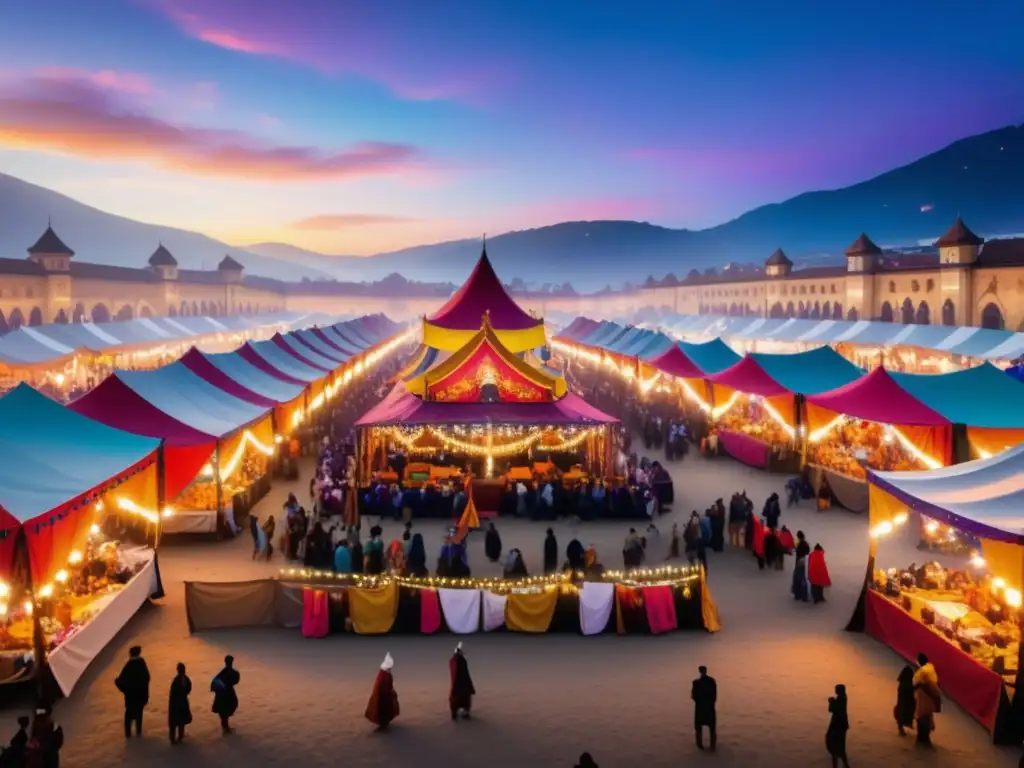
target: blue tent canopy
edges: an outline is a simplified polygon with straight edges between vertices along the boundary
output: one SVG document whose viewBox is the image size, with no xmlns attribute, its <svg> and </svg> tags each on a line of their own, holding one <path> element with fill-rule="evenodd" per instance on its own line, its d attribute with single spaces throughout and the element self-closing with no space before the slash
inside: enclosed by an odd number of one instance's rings
<svg viewBox="0 0 1024 768">
<path fill-rule="evenodd" d="M 663 353 L 675 343 L 674 339 L 662 333 L 658 332 L 650 337 L 636 352 L 637 356 L 643 359 L 654 357 Z"/>
<path fill-rule="evenodd" d="M 280 336 L 281 340 L 304 361 L 330 372 L 340 367 L 341 363 L 335 359 L 329 358 L 307 347 L 290 332 Z"/>
<path fill-rule="evenodd" d="M 364 348 L 371 347 L 375 342 L 375 336 L 357 320 L 353 320 L 338 324 L 337 323 L 334 327 L 340 330 L 344 336 L 350 338 Z"/>
<path fill-rule="evenodd" d="M 345 345 L 358 351 L 363 351 L 371 345 L 368 342 L 350 329 L 346 327 L 346 324 L 337 324 L 339 325 L 330 326 L 329 330 L 333 335 L 338 337 Z"/>
<path fill-rule="evenodd" d="M 322 371 L 313 368 L 303 363 L 294 357 L 271 341 L 263 341 L 259 342 L 249 342 L 248 346 L 260 357 L 276 369 L 297 380 L 308 382 L 318 381 L 328 375 Z"/>
<path fill-rule="evenodd" d="M 911 395 L 953 423 L 985 428 L 1024 428 L 1024 384 L 990 364 L 986 363 L 977 367 L 944 374 L 923 374 L 891 373 L 893 379 Z"/>
<path fill-rule="evenodd" d="M 332 361 L 335 367 L 347 361 L 352 355 L 338 350 L 332 347 L 316 334 L 308 330 L 301 330 L 299 331 L 293 331 L 288 335 L 299 339 L 323 357 Z"/>
<path fill-rule="evenodd" d="M 252 392 L 280 403 L 287 402 L 303 394 L 304 386 L 280 379 L 267 373 L 240 357 L 234 352 L 215 354 L 203 354 L 205 359 L 230 378 Z"/>
<path fill-rule="evenodd" d="M 824 346 L 805 352 L 790 354 L 778 354 L 754 353 L 750 355 L 772 379 L 793 393 L 812 395 L 832 390 L 848 384 L 864 375 L 865 371 L 846 360 L 831 347 Z"/>
<path fill-rule="evenodd" d="M 703 343 L 679 342 L 679 347 L 684 354 L 705 373 L 712 374 L 720 372 L 740 361 L 740 356 L 720 339 L 715 339 Z"/>
<path fill-rule="evenodd" d="M 152 455 L 160 445 L 159 439 L 138 436 L 109 427 L 69 410 L 23 383 L 0 398 L 0 442 L 5 458 L 0 464 L 0 506 L 22 523 L 58 508 L 67 502 L 104 484 Z"/>
<path fill-rule="evenodd" d="M 989 458 L 932 470 L 915 472 L 878 472 L 869 470 L 869 477 L 872 482 L 916 511 L 966 530 L 976 536 L 1024 545 L 1024 444 Z"/>
<path fill-rule="evenodd" d="M 144 400 L 177 421 L 203 433 L 219 437 L 225 437 L 257 421 L 268 413 L 267 409 L 238 399 L 201 378 L 179 361 L 160 368 L 143 371 L 131 371 L 119 370 L 112 374 Z"/>
</svg>

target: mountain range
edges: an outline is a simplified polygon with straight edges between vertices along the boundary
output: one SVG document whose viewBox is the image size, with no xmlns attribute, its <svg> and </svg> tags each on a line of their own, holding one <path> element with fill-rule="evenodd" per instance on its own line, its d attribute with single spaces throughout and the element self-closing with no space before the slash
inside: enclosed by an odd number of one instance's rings
<svg viewBox="0 0 1024 768">
<path fill-rule="evenodd" d="M 884 247 L 917 246 L 923 240 L 937 238 L 960 214 L 977 233 L 990 238 L 1024 230 L 1024 126 L 1011 126 L 960 140 L 936 152 L 864 182 L 837 190 L 808 192 L 777 204 L 764 205 L 718 226 L 702 230 L 673 229 L 635 221 L 570 222 L 499 235 L 488 240 L 488 251 L 504 281 L 519 278 L 531 284 L 571 282 L 578 290 L 591 290 L 672 272 L 681 277 L 689 271 L 738 262 L 760 263 L 777 247 L 782 247 L 798 265 L 838 259 L 843 249 L 863 230 Z M 160 241 L 171 250 L 184 268 L 211 268 L 227 253 L 245 265 L 250 274 L 285 280 L 326 279 L 372 281 L 396 272 L 413 281 L 462 281 L 480 253 L 479 240 L 457 240 L 363 257 L 323 254 L 276 242 L 234 247 L 198 233 L 138 222 L 94 209 L 55 192 L 0 174 L 0 255 L 18 258 L 42 231 L 48 218 L 83 261 L 141 267 Z"/>
</svg>

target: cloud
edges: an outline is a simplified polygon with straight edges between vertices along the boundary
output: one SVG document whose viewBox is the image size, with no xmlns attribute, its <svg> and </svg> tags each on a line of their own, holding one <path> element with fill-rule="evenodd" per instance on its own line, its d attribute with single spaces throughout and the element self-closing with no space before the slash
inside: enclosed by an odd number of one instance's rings
<svg viewBox="0 0 1024 768">
<path fill-rule="evenodd" d="M 93 71 L 75 68 L 46 66 L 39 68 L 37 72 L 38 76 L 49 80 L 62 81 L 86 81 L 105 89 L 138 96 L 149 95 L 156 90 L 149 78 L 142 74 L 108 69 Z"/>
<path fill-rule="evenodd" d="M 420 151 L 411 145 L 369 141 L 338 150 L 327 151 L 314 147 L 267 144 L 244 132 L 202 128 L 171 122 L 141 110 L 128 108 L 89 78 L 50 78 L 37 76 L 18 83 L 0 84 L 0 146 L 64 153 L 91 159 L 142 161 L 161 168 L 194 175 L 270 181 L 322 181 L 399 174 L 427 167 Z"/>
<path fill-rule="evenodd" d="M 289 227 L 295 230 L 338 230 L 353 227 L 386 224 L 400 224 L 418 221 L 418 219 L 408 217 L 383 214 L 372 214 L 344 213 L 342 214 L 327 214 L 308 217 L 291 223 Z"/>
</svg>

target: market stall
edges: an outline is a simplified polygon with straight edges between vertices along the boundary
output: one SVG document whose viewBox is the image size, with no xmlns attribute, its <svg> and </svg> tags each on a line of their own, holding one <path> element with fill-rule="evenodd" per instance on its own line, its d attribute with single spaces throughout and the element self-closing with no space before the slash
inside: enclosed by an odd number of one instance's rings
<svg viewBox="0 0 1024 768">
<path fill-rule="evenodd" d="M 63 694 L 68 695 L 90 662 L 149 597 L 159 592 L 158 571 L 153 546 L 166 513 L 162 513 L 157 468 L 160 458 L 160 440 L 125 433 L 81 416 L 22 384 L 0 399 L 0 438 L 6 459 L 0 463 L 0 682 L 15 682 L 36 676 L 42 664 L 48 667 Z"/>
<path fill-rule="evenodd" d="M 990 458 L 924 472 L 869 472 L 871 537 L 868 574 L 865 589 L 849 628 L 866 632 L 911 660 L 923 651 L 937 669 L 941 689 L 990 731 L 997 743 L 1019 744 L 1024 733 L 1020 704 L 1021 666 L 1020 644 L 1024 554 L 1021 506 L 1024 494 L 1024 445 Z M 924 516 L 927 527 L 955 529 L 969 542 L 972 537 L 979 547 L 939 551 L 932 549 L 921 559 L 920 549 L 900 550 L 899 543 L 912 544 L 920 538 L 910 524 L 914 515 Z"/>
</svg>

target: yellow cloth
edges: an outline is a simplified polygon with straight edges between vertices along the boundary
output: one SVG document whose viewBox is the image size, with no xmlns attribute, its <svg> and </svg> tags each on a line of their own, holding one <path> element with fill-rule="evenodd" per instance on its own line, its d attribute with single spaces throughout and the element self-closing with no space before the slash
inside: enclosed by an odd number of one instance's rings
<svg viewBox="0 0 1024 768">
<path fill-rule="evenodd" d="M 922 685 L 927 685 L 938 686 L 938 678 L 937 673 L 933 665 L 929 662 L 918 669 L 914 674 L 912 682 L 915 686 Z"/>
<path fill-rule="evenodd" d="M 1020 590 L 1024 579 L 1024 547 L 1017 544 L 997 541 L 985 538 L 980 539 L 983 557 L 989 569 L 993 576 L 1003 579 L 1008 586 Z"/>
<path fill-rule="evenodd" d="M 547 589 L 543 592 L 526 594 L 516 593 L 509 593 L 506 603 L 505 622 L 507 628 L 511 631 L 534 633 L 543 633 L 549 630 L 559 594 L 557 589 Z"/>
<path fill-rule="evenodd" d="M 710 633 L 718 632 L 721 628 L 718 611 L 706 581 L 706 577 L 703 567 L 701 567 L 700 578 L 701 602 L 702 617 L 705 629 Z"/>
<path fill-rule="evenodd" d="M 371 588 L 352 587 L 348 590 L 349 604 L 349 613 L 355 633 L 363 635 L 385 634 L 390 631 L 396 619 L 398 606 L 398 586 L 393 582 L 386 586 Z"/>
<path fill-rule="evenodd" d="M 427 321 L 423 321 L 423 344 L 446 352 L 455 352 L 475 337 L 479 330 L 461 330 L 449 329 L 434 325 Z M 538 325 L 526 329 L 516 330 L 508 330 L 494 329 L 495 334 L 503 345 L 513 354 L 546 346 L 547 340 L 543 323 L 538 320 Z"/>
<path fill-rule="evenodd" d="M 477 510 L 471 494 L 470 495 L 466 507 L 460 519 L 458 526 L 458 531 L 467 531 L 480 528 L 480 522 Z"/>
</svg>

